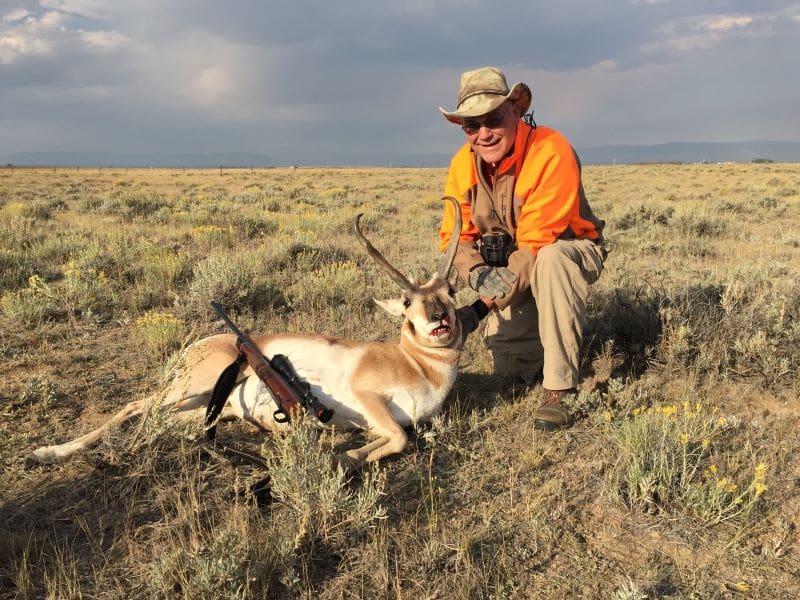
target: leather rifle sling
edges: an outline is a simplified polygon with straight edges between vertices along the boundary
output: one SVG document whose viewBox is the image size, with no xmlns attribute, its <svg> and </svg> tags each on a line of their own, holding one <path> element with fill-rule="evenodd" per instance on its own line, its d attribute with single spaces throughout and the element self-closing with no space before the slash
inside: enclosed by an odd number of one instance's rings
<svg viewBox="0 0 800 600">
<path fill-rule="evenodd" d="M 210 441 L 214 440 L 216 433 L 216 429 L 217 419 L 221 413 L 229 395 L 235 384 L 242 367 L 246 362 L 244 354 L 240 352 L 235 360 L 222 371 L 214 387 L 207 407 L 205 419 L 206 435 L 206 439 Z"/>
</svg>

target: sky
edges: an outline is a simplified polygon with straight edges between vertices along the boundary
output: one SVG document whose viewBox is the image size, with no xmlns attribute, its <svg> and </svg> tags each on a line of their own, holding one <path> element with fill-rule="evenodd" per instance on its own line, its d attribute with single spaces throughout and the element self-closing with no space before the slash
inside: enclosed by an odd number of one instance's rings
<svg viewBox="0 0 800 600">
<path fill-rule="evenodd" d="M 800 2 L 764 0 L 510 0 L 503 2 L 472 0 L 319 0 L 0 0 L 0 156 L 18 152 L 169 153 L 257 153 L 271 158 L 275 164 L 380 164 L 401 157 L 449 156 L 464 140 L 461 130 L 444 119 L 437 108 L 455 109 L 460 73 L 480 66 L 495 65 L 506 73 L 509 84 L 522 80 L 532 87 L 536 122 L 560 130 L 576 147 L 677 142 L 800 141 Z"/>
</svg>

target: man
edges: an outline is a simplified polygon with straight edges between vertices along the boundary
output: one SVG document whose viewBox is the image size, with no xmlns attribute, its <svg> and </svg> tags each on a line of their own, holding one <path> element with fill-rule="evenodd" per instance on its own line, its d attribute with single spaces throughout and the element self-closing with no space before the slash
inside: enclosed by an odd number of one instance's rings
<svg viewBox="0 0 800 600">
<path fill-rule="evenodd" d="M 481 297 L 472 306 L 458 309 L 469 330 L 477 327 L 478 321 L 488 314 L 486 340 L 497 374 L 518 377 L 531 384 L 542 371 L 545 402 L 534 412 L 534 427 L 548 432 L 568 425 L 570 419 L 561 399 L 577 391 L 580 351 L 586 319 L 588 287 L 602 274 L 605 252 L 602 243 L 602 222 L 594 216 L 584 195 L 578 159 L 568 141 L 556 130 L 536 126 L 532 119 L 520 120 L 530 107 L 533 94 L 525 83 L 517 83 L 509 89 L 504 74 L 494 67 L 484 67 L 462 74 L 456 110 L 439 109 L 449 121 L 461 126 L 467 141 L 452 158 L 444 194 L 455 197 L 461 205 L 464 223 L 454 264 L 459 274 Z M 440 230 L 441 249 L 446 248 L 454 218 L 454 208 L 447 202 Z"/>
</svg>

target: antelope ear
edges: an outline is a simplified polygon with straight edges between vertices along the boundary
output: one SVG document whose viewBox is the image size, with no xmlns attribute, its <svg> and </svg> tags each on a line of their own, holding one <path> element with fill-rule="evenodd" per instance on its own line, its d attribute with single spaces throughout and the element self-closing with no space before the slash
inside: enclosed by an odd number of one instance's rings
<svg viewBox="0 0 800 600">
<path fill-rule="evenodd" d="M 452 268 L 450 273 L 447 279 L 448 282 L 455 291 L 458 285 L 459 277 L 458 271 Z"/>
<path fill-rule="evenodd" d="M 374 298 L 372 299 L 377 305 L 390 314 L 394 316 L 402 316 L 404 312 L 403 304 L 401 299 L 391 299 L 381 300 Z"/>
</svg>

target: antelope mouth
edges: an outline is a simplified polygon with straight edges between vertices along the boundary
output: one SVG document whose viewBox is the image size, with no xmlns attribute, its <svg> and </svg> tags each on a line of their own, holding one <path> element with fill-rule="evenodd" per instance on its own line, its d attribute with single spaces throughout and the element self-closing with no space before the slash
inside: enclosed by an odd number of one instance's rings
<svg viewBox="0 0 800 600">
<path fill-rule="evenodd" d="M 450 325 L 443 324 L 434 329 L 430 334 L 434 337 L 440 337 L 444 335 L 449 335 L 451 331 Z"/>
<path fill-rule="evenodd" d="M 435 327 L 431 332 L 431 337 L 438 338 L 450 334 L 452 330 L 450 326 L 450 320 L 446 315 L 441 321 L 439 326 Z"/>
</svg>

